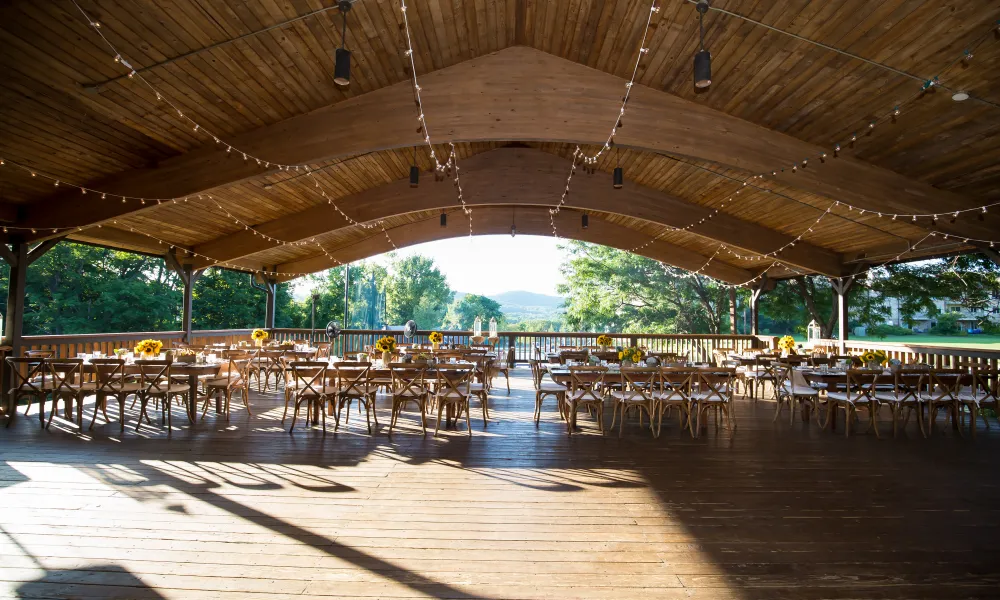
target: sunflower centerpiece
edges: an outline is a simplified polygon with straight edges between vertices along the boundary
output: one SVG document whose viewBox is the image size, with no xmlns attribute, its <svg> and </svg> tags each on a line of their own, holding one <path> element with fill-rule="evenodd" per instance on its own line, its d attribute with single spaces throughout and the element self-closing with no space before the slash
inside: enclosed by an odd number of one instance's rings
<svg viewBox="0 0 1000 600">
<path fill-rule="evenodd" d="M 394 337 L 390 336 L 384 336 L 377 341 L 374 348 L 377 352 L 381 352 L 383 363 L 388 364 L 390 363 L 392 354 L 396 348 L 396 341 Z"/>
<path fill-rule="evenodd" d="M 613 345 L 613 340 L 608 334 L 602 334 L 597 337 L 596 342 L 599 347 L 601 351 L 607 351 L 609 347 Z"/>
<path fill-rule="evenodd" d="M 268 338 L 269 334 L 266 330 L 257 328 L 252 331 L 251 336 L 252 340 L 254 341 L 256 346 L 261 347 Z"/>
<path fill-rule="evenodd" d="M 134 348 L 135 354 L 145 360 L 154 359 L 158 357 L 163 346 L 161 340 L 146 339 L 139 342 Z"/>
<path fill-rule="evenodd" d="M 639 347 L 626 347 L 619 351 L 618 356 L 621 361 L 622 366 L 627 367 L 637 364 L 641 364 L 644 358 L 644 353 Z"/>
<path fill-rule="evenodd" d="M 888 362 L 888 354 L 883 350 L 868 350 L 862 354 L 860 358 L 867 368 L 872 369 L 879 369 Z"/>
<path fill-rule="evenodd" d="M 790 356 L 796 354 L 796 348 L 797 344 L 794 338 L 790 335 L 786 335 L 779 339 L 778 343 L 778 347 L 785 353 Z"/>
<path fill-rule="evenodd" d="M 438 349 L 443 340 L 443 336 L 441 332 L 435 331 L 430 333 L 429 338 L 433 349 Z"/>
</svg>

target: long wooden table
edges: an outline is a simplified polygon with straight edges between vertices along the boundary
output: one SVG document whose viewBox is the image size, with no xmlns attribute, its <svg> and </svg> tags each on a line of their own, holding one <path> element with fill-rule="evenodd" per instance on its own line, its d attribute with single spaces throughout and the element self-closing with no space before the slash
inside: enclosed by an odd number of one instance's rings
<svg viewBox="0 0 1000 600">
<path fill-rule="evenodd" d="M 196 417 L 198 401 L 202 399 L 198 397 L 198 390 L 199 378 L 205 376 L 218 376 L 225 361 L 221 361 L 214 363 L 204 363 L 200 364 L 175 362 L 170 365 L 170 376 L 187 376 L 189 388 L 187 410 L 189 418 L 193 423 Z M 125 374 L 136 374 L 140 372 L 139 365 L 131 363 L 125 365 Z M 92 374 L 96 373 L 96 366 L 89 362 L 84 362 L 82 372 Z M 222 412 L 221 398 L 216 401 L 216 415 Z"/>
</svg>

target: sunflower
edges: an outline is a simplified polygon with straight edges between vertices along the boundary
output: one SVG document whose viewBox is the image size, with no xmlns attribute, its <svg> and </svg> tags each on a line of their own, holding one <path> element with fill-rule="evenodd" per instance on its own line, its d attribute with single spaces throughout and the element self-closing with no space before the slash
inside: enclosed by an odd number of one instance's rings
<svg viewBox="0 0 1000 600">
<path fill-rule="evenodd" d="M 441 343 L 443 340 L 443 336 L 441 332 L 435 331 L 429 334 L 429 340 L 433 343 Z"/>
<path fill-rule="evenodd" d="M 796 342 L 794 338 L 790 335 L 786 335 L 779 339 L 778 344 L 779 348 L 790 353 L 795 351 L 796 346 Z"/>
<path fill-rule="evenodd" d="M 620 360 L 627 360 L 637 364 L 642 361 L 644 357 L 643 351 L 637 347 L 630 347 L 622 349 L 618 354 Z"/>
<path fill-rule="evenodd" d="M 375 346 L 375 350 L 382 352 L 393 352 L 396 347 L 396 341 L 394 337 L 388 336 L 384 336 L 376 342 Z"/>
<path fill-rule="evenodd" d="M 251 336 L 253 340 L 258 341 L 266 340 L 270 336 L 266 330 L 257 328 L 252 331 Z"/>
<path fill-rule="evenodd" d="M 148 355 L 159 355 L 163 345 L 160 340 L 146 339 L 141 341 L 136 345 L 135 350 L 137 354 Z"/>
<path fill-rule="evenodd" d="M 613 345 L 613 341 L 611 337 L 607 334 L 603 334 L 598 336 L 596 340 L 597 345 L 602 346 L 609 346 Z"/>
</svg>

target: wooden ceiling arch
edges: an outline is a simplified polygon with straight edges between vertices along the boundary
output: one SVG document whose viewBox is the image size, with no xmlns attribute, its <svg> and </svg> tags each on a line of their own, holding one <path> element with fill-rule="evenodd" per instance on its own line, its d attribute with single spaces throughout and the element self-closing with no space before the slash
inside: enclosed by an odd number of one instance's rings
<svg viewBox="0 0 1000 600">
<path fill-rule="evenodd" d="M 793 241 L 792 237 L 752 222 L 736 218 L 658 191 L 629 182 L 620 190 L 613 190 L 607 177 L 591 177 L 581 173 L 574 180 L 565 206 L 583 211 L 605 211 L 679 229 L 706 218 L 704 223 L 692 229 L 694 233 L 752 253 L 767 254 Z M 506 147 L 478 154 L 462 162 L 463 189 L 474 209 L 473 229 L 479 230 L 479 208 L 498 205 L 535 206 L 546 210 L 553 207 L 565 183 L 568 167 L 565 160 L 553 154 L 530 148 Z M 255 232 L 290 242 L 305 240 L 335 230 L 356 227 L 326 203 L 255 226 L 256 232 L 242 230 L 193 247 L 194 252 L 223 261 L 239 260 L 271 249 L 275 245 Z M 338 206 L 355 222 L 370 223 L 407 213 L 456 207 L 455 193 L 452 184 L 426 181 L 418 188 L 411 188 L 407 179 L 398 181 L 338 200 Z M 804 241 L 782 251 L 780 260 L 808 271 L 838 277 L 844 274 L 843 258 L 837 253 Z M 641 235 L 633 234 L 630 248 L 646 241 Z M 209 266 L 212 260 L 194 260 L 195 267 Z M 667 245 L 658 240 L 654 245 Z"/>
<path fill-rule="evenodd" d="M 514 46 L 421 76 L 423 101 L 433 141 L 525 140 L 604 144 L 624 89 L 624 79 L 531 48 Z M 636 85 L 633 89 L 625 122 L 616 139 L 620 145 L 695 158 L 757 174 L 819 155 L 824 149 L 667 93 Z M 280 163 L 311 163 L 383 149 L 421 145 L 409 82 L 401 82 L 235 137 L 232 144 Z M 968 209 L 981 203 L 857 160 L 831 157 L 823 165 L 814 160 L 809 168 L 778 174 L 776 178 L 797 188 L 874 211 L 906 213 Z M 268 171 L 212 144 L 146 168 L 124 173 L 95 186 L 116 194 L 145 197 L 182 197 L 264 174 Z M 84 202 L 76 192 L 68 192 L 26 207 L 20 223 L 26 227 L 80 226 L 119 216 L 135 209 L 134 204 L 102 202 L 94 196 Z M 1000 222 L 992 213 L 982 221 L 967 221 L 955 226 L 942 221 L 936 228 L 962 236 L 991 238 Z"/>
<path fill-rule="evenodd" d="M 509 235 L 512 223 L 516 225 L 517 235 L 553 236 L 548 209 L 542 207 L 494 206 L 474 210 L 475 235 Z M 663 243 L 636 250 L 636 253 L 688 271 L 698 271 L 707 276 L 732 284 L 746 283 L 757 274 L 671 244 Z M 273 266 L 273 270 L 279 273 L 277 279 L 283 281 L 294 279 L 300 273 L 316 272 L 377 255 L 392 249 L 379 231 L 378 235 L 368 237 L 356 243 L 328 251 L 336 260 L 321 253 Z M 594 243 L 625 250 L 633 248 L 636 241 L 636 231 L 592 216 L 586 230 L 581 225 L 581 213 L 570 210 L 564 210 L 554 217 L 560 237 Z M 434 212 L 420 220 L 389 229 L 394 245 L 399 248 L 432 241 L 468 236 L 469 232 L 463 213 L 459 210 L 451 210 L 446 228 L 440 225 L 438 212 Z M 484 273 L 488 272 L 489 259 L 484 262 Z"/>
</svg>

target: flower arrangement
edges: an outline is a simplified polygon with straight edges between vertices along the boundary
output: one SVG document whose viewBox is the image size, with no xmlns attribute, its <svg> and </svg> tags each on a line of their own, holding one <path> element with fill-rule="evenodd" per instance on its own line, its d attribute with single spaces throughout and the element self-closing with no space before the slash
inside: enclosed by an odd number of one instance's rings
<svg viewBox="0 0 1000 600">
<path fill-rule="evenodd" d="M 377 341 L 374 347 L 375 350 L 383 353 L 388 352 L 390 353 L 394 351 L 396 347 L 396 341 L 394 337 L 388 336 L 384 336 Z"/>
<path fill-rule="evenodd" d="M 779 339 L 778 343 L 778 347 L 782 350 L 790 354 L 794 354 L 797 345 L 795 340 L 791 335 L 786 335 Z"/>
<path fill-rule="evenodd" d="M 263 329 L 257 328 L 252 331 L 251 336 L 252 339 L 257 342 L 261 342 L 265 340 L 269 337 L 269 333 Z"/>
<path fill-rule="evenodd" d="M 443 336 L 441 332 L 435 331 L 429 334 L 429 339 L 431 343 L 440 344 L 443 340 Z"/>
<path fill-rule="evenodd" d="M 163 345 L 160 340 L 147 339 L 139 342 L 135 347 L 135 353 L 147 356 L 155 356 L 159 355 Z"/>
<path fill-rule="evenodd" d="M 888 354 L 883 350 L 868 350 L 861 355 L 861 360 L 867 365 L 874 363 L 878 365 L 885 365 L 888 361 Z"/>
<path fill-rule="evenodd" d="M 608 334 L 602 334 L 597 337 L 596 342 L 598 346 L 607 347 L 613 345 L 613 340 Z"/>
<path fill-rule="evenodd" d="M 628 347 L 622 349 L 618 354 L 619 359 L 623 361 L 629 361 L 636 365 L 644 359 L 644 352 L 639 347 Z"/>
<path fill-rule="evenodd" d="M 184 363 L 194 362 L 196 357 L 196 353 L 194 350 L 187 348 L 182 348 L 174 351 L 174 361 Z"/>
<path fill-rule="evenodd" d="M 114 351 L 115 356 L 119 358 L 124 358 L 127 353 L 128 353 L 128 349 L 126 348 L 116 348 Z"/>
</svg>

